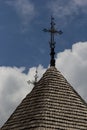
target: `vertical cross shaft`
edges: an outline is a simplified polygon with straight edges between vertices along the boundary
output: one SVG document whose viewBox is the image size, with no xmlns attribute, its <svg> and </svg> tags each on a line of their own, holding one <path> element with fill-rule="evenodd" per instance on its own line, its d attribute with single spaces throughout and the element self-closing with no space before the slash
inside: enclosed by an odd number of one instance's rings
<svg viewBox="0 0 87 130">
<path fill-rule="evenodd" d="M 49 43 L 50 45 L 50 52 L 51 50 L 50 54 L 51 58 L 50 62 L 50 66 L 55 66 L 55 50 L 54 52 L 55 47 L 55 43 L 54 38 L 55 34 L 59 33 L 57 34 L 62 34 L 62 31 L 57 31 L 54 26 L 55 26 L 54 19 L 55 18 L 51 17 L 51 23 L 50 23 L 51 25 L 50 29 L 45 29 L 42 31 L 49 32 L 51 36 L 51 38 Z"/>
<path fill-rule="evenodd" d="M 55 24 L 53 20 L 55 19 L 51 17 L 51 24 L 50 22 L 51 26 L 51 29 L 49 30 L 51 34 L 51 41 L 49 42 L 51 51 L 50 54 L 51 57 L 50 66 L 55 66 L 55 60 L 54 55 L 55 57 L 55 50 L 54 52 L 55 44 L 54 37 L 55 31 L 54 33 L 55 29 L 54 26 Z"/>
<path fill-rule="evenodd" d="M 36 73 L 34 77 L 35 77 L 35 84 L 37 82 L 38 76 L 38 72 L 36 67 Z"/>
</svg>

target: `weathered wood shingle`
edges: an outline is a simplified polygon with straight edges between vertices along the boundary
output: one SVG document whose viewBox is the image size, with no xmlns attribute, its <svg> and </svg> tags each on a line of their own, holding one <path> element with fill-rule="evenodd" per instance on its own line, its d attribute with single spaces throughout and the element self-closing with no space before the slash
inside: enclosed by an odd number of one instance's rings
<svg viewBox="0 0 87 130">
<path fill-rule="evenodd" d="M 45 73 L 39 82 L 36 84 L 31 93 L 26 96 L 26 97 L 11 116 L 1 129 L 2 130 L 87 130 L 87 105 L 85 102 L 72 87 L 67 81 L 55 67 L 50 67 Z"/>
</svg>

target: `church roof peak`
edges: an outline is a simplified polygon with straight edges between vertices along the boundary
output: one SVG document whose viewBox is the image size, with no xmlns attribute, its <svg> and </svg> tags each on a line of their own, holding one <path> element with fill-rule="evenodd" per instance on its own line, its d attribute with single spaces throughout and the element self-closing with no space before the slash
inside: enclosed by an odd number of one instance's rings
<svg viewBox="0 0 87 130">
<path fill-rule="evenodd" d="M 24 129 L 33 130 L 59 130 L 76 130 L 78 129 L 83 130 L 87 130 L 87 105 L 77 93 L 73 88 L 67 81 L 59 71 L 53 66 L 47 69 L 47 70 L 43 75 L 43 76 L 37 83 L 31 92 L 31 93 L 26 96 L 26 97 L 18 107 L 9 119 L 4 125 L 1 129 L 2 130 L 26 130 Z"/>
</svg>

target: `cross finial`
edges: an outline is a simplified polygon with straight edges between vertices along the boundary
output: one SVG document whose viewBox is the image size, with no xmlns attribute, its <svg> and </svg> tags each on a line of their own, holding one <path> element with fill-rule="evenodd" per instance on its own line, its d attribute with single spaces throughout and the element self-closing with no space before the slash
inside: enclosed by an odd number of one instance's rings
<svg viewBox="0 0 87 130">
<path fill-rule="evenodd" d="M 61 29 L 60 31 L 57 31 L 55 28 L 55 24 L 54 19 L 51 15 L 51 24 L 50 22 L 51 26 L 50 29 L 46 29 L 42 30 L 45 32 L 49 32 L 51 36 L 50 43 L 49 41 L 50 46 L 50 50 L 51 50 L 50 54 L 51 58 L 50 62 L 50 66 L 55 66 L 55 53 L 54 48 L 55 50 L 55 45 L 56 41 L 55 43 L 54 38 L 55 34 L 57 34 L 61 35 L 62 33 Z"/>
<path fill-rule="evenodd" d="M 38 76 L 38 72 L 36 67 L 36 71 L 34 76 L 35 80 L 33 81 L 28 80 L 27 83 L 29 84 L 33 84 L 34 86 L 37 82 Z"/>
</svg>

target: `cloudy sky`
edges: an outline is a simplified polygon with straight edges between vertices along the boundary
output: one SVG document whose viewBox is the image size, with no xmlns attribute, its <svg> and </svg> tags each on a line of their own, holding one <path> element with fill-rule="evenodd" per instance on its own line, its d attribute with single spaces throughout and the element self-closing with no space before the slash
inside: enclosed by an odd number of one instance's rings
<svg viewBox="0 0 87 130">
<path fill-rule="evenodd" d="M 49 66 L 50 61 L 50 57 L 49 52 L 50 54 L 49 43 L 50 37 L 48 33 L 44 33 L 42 30 L 50 27 L 50 16 L 53 15 L 55 19 L 56 24 L 56 28 L 63 31 L 63 35 L 55 37 L 56 45 L 56 66 L 71 84 L 83 98 L 87 103 L 87 0 L 0 0 L 0 126 L 4 125 L 3 124 L 8 118 L 17 106 L 26 95 L 28 93 L 32 90 L 33 84 L 28 85 L 27 82 L 29 80 L 34 81 L 35 71 L 37 66 L 39 79 Z"/>
</svg>

